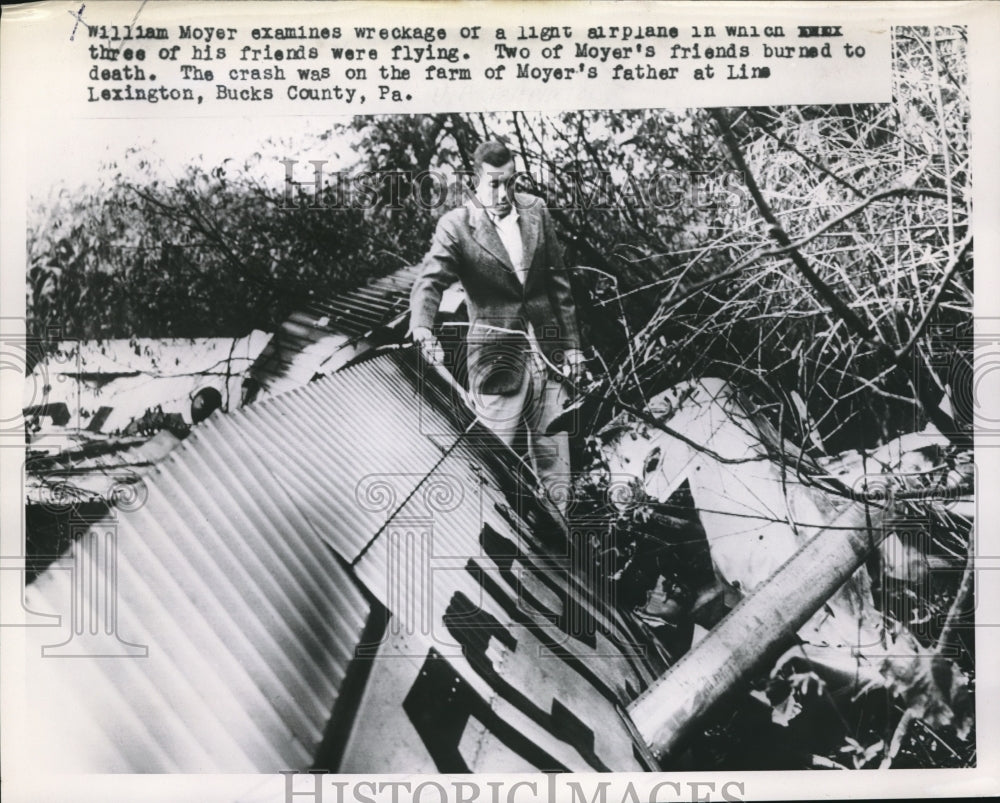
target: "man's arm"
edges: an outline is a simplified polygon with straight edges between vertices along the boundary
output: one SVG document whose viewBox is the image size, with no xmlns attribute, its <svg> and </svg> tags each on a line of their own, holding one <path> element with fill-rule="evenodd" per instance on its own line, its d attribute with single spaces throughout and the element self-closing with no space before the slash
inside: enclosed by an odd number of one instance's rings
<svg viewBox="0 0 1000 803">
<path fill-rule="evenodd" d="M 433 334 L 433 327 L 444 290 L 459 280 L 457 249 L 457 243 L 447 214 L 439 220 L 429 249 L 423 261 L 423 269 L 411 288 L 410 301 L 410 321 L 409 334 L 424 350 L 425 355 L 433 363 L 443 362 L 443 353 Z"/>
<path fill-rule="evenodd" d="M 562 249 L 557 238 L 554 225 L 548 210 L 542 207 L 541 211 L 544 234 L 545 256 L 548 266 L 548 290 L 560 337 L 565 342 L 567 362 L 574 365 L 582 361 L 581 342 L 577 320 L 576 307 L 569 276 L 563 262 Z"/>
<path fill-rule="evenodd" d="M 439 220 L 429 249 L 424 258 L 422 271 L 414 283 L 410 295 L 410 332 L 420 329 L 432 329 L 440 304 L 444 290 L 459 280 L 457 249 L 457 241 L 451 229 L 452 223 L 446 215 Z"/>
</svg>

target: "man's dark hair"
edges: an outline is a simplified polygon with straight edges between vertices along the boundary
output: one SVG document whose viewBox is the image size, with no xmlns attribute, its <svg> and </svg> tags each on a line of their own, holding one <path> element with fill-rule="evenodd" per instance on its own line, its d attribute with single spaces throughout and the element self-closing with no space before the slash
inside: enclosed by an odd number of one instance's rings
<svg viewBox="0 0 1000 803">
<path fill-rule="evenodd" d="M 514 156 L 505 144 L 495 139 L 481 143 L 475 150 L 473 156 L 473 169 L 478 177 L 481 173 L 484 164 L 494 167 L 501 167 L 513 160 Z"/>
</svg>

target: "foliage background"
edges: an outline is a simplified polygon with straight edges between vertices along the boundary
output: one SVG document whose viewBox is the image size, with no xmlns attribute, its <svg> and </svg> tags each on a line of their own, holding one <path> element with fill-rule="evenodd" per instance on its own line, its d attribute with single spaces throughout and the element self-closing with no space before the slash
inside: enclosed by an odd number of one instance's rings
<svg viewBox="0 0 1000 803">
<path fill-rule="evenodd" d="M 151 154 L 131 150 L 106 169 L 100 185 L 77 193 L 66 190 L 32 207 L 28 243 L 28 311 L 32 333 L 42 337 L 56 325 L 66 338 L 239 336 L 255 328 L 273 330 L 295 307 L 420 260 L 439 214 L 432 183 L 391 182 L 385 176 L 469 170 L 469 154 L 484 137 L 503 136 L 519 154 L 527 188 L 546 197 L 564 239 L 568 264 L 581 266 L 577 278 L 587 337 L 600 354 L 623 401 L 640 402 L 659 389 L 693 376 L 724 375 L 788 410 L 784 424 L 835 449 L 866 445 L 923 425 L 944 398 L 945 428 L 962 431 L 969 399 L 968 328 L 971 322 L 973 275 L 969 238 L 968 105 L 964 30 L 907 28 L 894 32 L 895 94 L 892 104 L 685 111 L 584 111 L 561 114 L 454 114 L 358 118 L 297 147 L 297 199 L 261 177 L 261 152 L 241 164 L 205 165 L 195 159 L 178 178 L 163 179 Z M 832 309 L 775 240 L 747 188 L 747 178 L 757 183 L 775 218 L 817 277 L 866 328 L 863 334 Z M 323 197 L 314 193 L 306 161 L 334 145 L 350 148 L 354 195 L 346 203 L 328 176 Z M 722 135 L 724 118 L 747 167 L 742 171 Z"/>
</svg>

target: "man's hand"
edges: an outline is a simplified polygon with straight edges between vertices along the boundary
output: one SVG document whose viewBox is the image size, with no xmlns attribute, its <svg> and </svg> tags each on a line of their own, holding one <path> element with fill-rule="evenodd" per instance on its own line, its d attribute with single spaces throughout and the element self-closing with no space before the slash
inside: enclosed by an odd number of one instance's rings
<svg viewBox="0 0 1000 803">
<path fill-rule="evenodd" d="M 433 365 L 442 365 L 444 362 L 444 352 L 439 342 L 431 330 L 425 327 L 418 327 L 413 329 L 411 335 L 414 342 L 420 349 L 427 361 Z"/>
</svg>

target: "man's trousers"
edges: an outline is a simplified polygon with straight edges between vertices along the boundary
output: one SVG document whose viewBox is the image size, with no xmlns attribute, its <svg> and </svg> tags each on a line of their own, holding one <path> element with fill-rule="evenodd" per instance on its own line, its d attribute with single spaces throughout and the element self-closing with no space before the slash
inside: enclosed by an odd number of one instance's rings
<svg viewBox="0 0 1000 803">
<path fill-rule="evenodd" d="M 481 422 L 488 427 L 508 446 L 513 446 L 518 430 L 526 431 L 532 467 L 541 482 L 542 488 L 558 510 L 565 515 L 572 495 L 570 471 L 569 436 L 565 431 L 554 434 L 545 434 L 546 429 L 564 410 L 570 396 L 565 384 L 550 376 L 536 354 L 527 357 L 521 385 L 513 394 L 504 395 L 471 394 L 471 403 Z"/>
</svg>

